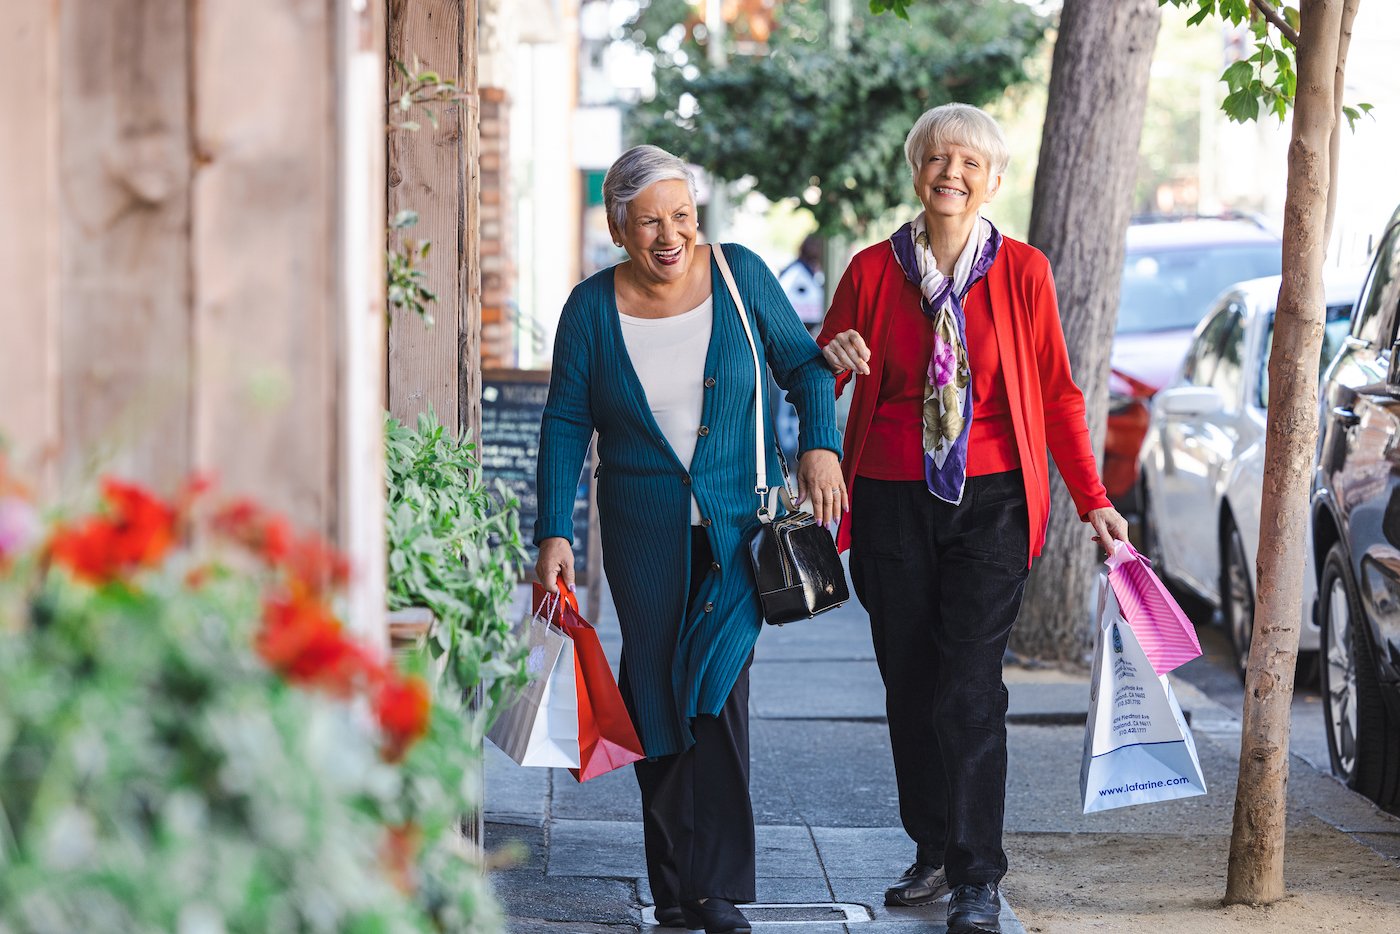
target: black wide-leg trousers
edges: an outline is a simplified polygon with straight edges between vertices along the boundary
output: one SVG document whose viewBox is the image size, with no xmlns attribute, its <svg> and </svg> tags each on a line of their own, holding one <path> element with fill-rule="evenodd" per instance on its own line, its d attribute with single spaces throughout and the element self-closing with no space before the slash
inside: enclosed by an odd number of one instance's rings
<svg viewBox="0 0 1400 934">
<path fill-rule="evenodd" d="M 691 721 L 695 744 L 679 754 L 638 761 L 633 765 L 641 793 L 645 847 L 649 880 L 655 905 L 662 908 L 711 897 L 739 903 L 755 901 L 756 875 L 754 822 L 749 790 L 749 668 L 746 664 L 718 716 L 700 715 Z M 692 527 L 689 607 L 694 602 L 713 559 L 704 528 Z M 635 718 L 634 703 L 626 676 L 625 650 L 619 678 L 624 703 Z"/>
<path fill-rule="evenodd" d="M 856 478 L 853 500 L 850 568 L 857 596 L 869 614 L 875 653 L 886 688 L 887 713 L 903 826 L 916 845 L 918 862 L 944 868 L 952 885 L 996 883 L 1004 876 L 1008 865 L 1002 845 L 1007 763 L 1005 720 L 1009 696 L 1002 679 L 1003 656 L 1021 604 L 1027 574 L 1029 539 L 1027 507 L 1020 470 L 968 478 L 961 503 L 955 506 L 933 497 L 924 483 Z"/>
</svg>

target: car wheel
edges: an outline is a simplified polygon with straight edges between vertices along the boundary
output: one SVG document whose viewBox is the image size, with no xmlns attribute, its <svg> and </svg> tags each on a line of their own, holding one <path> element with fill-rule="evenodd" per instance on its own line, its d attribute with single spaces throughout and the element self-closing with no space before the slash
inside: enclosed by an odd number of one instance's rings
<svg viewBox="0 0 1400 934">
<path fill-rule="evenodd" d="M 1320 668 L 1329 754 L 1333 771 L 1350 787 L 1387 808 L 1400 801 L 1400 743 L 1380 691 L 1368 627 L 1341 547 L 1336 545 L 1328 553 L 1319 590 L 1322 662 Z"/>
<path fill-rule="evenodd" d="M 1220 590 L 1222 619 L 1234 652 L 1236 671 L 1243 683 L 1245 677 L 1252 638 L 1255 606 L 1254 595 L 1242 538 L 1233 521 L 1227 517 L 1222 534 L 1222 553 Z"/>
</svg>

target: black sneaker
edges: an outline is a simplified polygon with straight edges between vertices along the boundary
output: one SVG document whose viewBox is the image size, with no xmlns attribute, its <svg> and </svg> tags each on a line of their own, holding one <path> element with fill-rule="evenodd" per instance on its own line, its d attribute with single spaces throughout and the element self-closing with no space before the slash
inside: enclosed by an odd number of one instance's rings
<svg viewBox="0 0 1400 934">
<path fill-rule="evenodd" d="M 964 884 L 955 888 L 950 899 L 947 920 L 948 934 L 973 934 L 977 932 L 990 932 L 1000 934 L 1001 928 L 999 923 L 1000 899 L 997 884 L 978 885 Z"/>
<path fill-rule="evenodd" d="M 952 891 L 943 868 L 915 862 L 901 876 L 897 882 L 886 890 L 885 901 L 886 906 L 903 907 L 915 907 L 933 903 Z"/>
</svg>

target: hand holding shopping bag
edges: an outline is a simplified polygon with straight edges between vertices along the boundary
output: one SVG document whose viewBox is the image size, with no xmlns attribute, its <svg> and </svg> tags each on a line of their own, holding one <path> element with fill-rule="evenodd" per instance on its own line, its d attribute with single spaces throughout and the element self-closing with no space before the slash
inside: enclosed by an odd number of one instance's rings
<svg viewBox="0 0 1400 934">
<path fill-rule="evenodd" d="M 1138 642 L 1155 672 L 1160 676 L 1201 655 L 1202 651 L 1195 628 L 1162 582 L 1151 569 L 1151 561 L 1139 554 L 1128 542 L 1116 541 L 1107 562 L 1109 582 L 1125 617 L 1132 626 Z"/>
<path fill-rule="evenodd" d="M 644 753 L 596 633 L 579 612 L 577 598 L 560 580 L 559 594 L 548 593 L 538 582 L 534 585 L 531 616 L 520 625 L 529 628 L 531 651 L 528 666 L 544 675 L 529 686 L 498 719 L 487 736 L 521 766 L 566 767 L 581 782 L 644 758 Z"/>
<path fill-rule="evenodd" d="M 1155 673 L 1134 629 L 1123 613 L 1109 576 L 1101 574 L 1091 692 L 1080 779 L 1083 813 L 1204 794 L 1206 790 L 1195 742 L 1166 676 Z"/>
<path fill-rule="evenodd" d="M 532 613 L 519 624 L 515 634 L 528 642 L 527 671 L 531 680 L 499 715 L 486 736 L 521 766 L 575 768 L 580 767 L 579 710 L 574 642 L 564 631 L 551 623 L 551 617 L 557 615 L 559 598 L 551 594 L 552 601 L 537 602 Z"/>
<path fill-rule="evenodd" d="M 645 754 L 595 630 L 581 615 L 575 594 L 569 591 L 561 577 L 555 622 L 573 642 L 578 686 L 578 734 L 580 753 L 580 765 L 569 770 L 579 782 L 585 781 L 644 758 Z M 551 596 L 539 583 L 534 584 L 534 602 L 537 607 L 544 605 Z"/>
</svg>

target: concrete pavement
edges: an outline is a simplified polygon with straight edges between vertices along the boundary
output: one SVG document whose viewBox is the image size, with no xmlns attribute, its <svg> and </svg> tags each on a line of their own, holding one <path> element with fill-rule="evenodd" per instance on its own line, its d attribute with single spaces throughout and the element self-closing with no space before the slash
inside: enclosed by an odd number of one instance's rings
<svg viewBox="0 0 1400 934">
<path fill-rule="evenodd" d="M 817 619 L 763 632 L 751 674 L 752 794 L 757 825 L 758 905 L 744 908 L 758 931 L 810 934 L 943 934 L 945 902 L 922 910 L 885 908 L 882 890 L 912 861 L 913 848 L 900 827 L 881 687 L 862 610 L 855 602 Z M 1004 887 L 1003 931 L 1025 932 L 1017 911 L 1029 919 L 1037 906 L 1018 902 L 1018 848 L 1033 852 L 1023 878 L 1028 892 L 1056 891 L 1058 858 L 1044 860 L 1036 844 L 1090 833 L 1111 841 L 1229 836 L 1239 731 L 1237 715 L 1184 681 L 1178 684 L 1179 697 L 1193 722 L 1210 793 L 1203 797 L 1083 816 L 1078 797 L 1078 776 L 1088 689 L 1085 676 L 1010 669 L 1009 768 L 1006 823 L 1011 870 Z M 645 931 L 650 894 L 646 883 L 637 789 L 629 768 L 580 785 L 566 771 L 519 768 L 488 744 L 486 815 L 488 848 L 517 842 L 522 859 L 492 876 L 514 932 Z M 1384 865 L 1400 852 L 1400 824 L 1295 756 L 1291 789 L 1293 821 L 1361 843 Z M 614 612 L 605 597 L 597 626 L 614 664 L 620 644 Z M 1065 865 L 1064 889 L 1083 883 L 1070 858 Z"/>
</svg>

